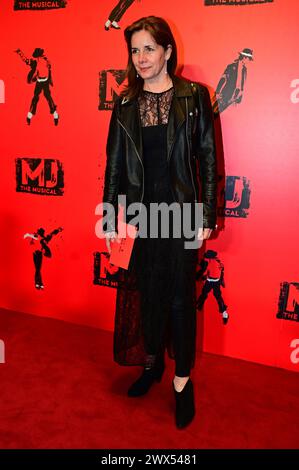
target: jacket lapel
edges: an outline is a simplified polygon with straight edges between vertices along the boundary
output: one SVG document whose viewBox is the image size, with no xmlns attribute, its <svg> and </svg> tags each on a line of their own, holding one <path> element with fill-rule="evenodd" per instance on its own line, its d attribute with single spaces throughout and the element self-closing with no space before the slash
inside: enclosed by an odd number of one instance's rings
<svg viewBox="0 0 299 470">
<path fill-rule="evenodd" d="M 174 92 L 173 99 L 169 115 L 167 134 L 167 150 L 168 160 L 170 157 L 172 148 L 176 138 L 176 136 L 180 128 L 186 120 L 185 109 L 185 97 L 192 96 L 191 86 L 187 81 L 183 80 L 176 76 L 173 77 Z"/>
<path fill-rule="evenodd" d="M 181 106 L 179 100 L 174 93 L 171 106 L 169 114 L 167 130 L 167 157 L 169 160 L 170 156 L 171 150 L 173 146 L 177 133 L 179 129 L 185 120 L 185 116 Z"/>
<path fill-rule="evenodd" d="M 138 106 L 137 100 L 136 99 L 128 101 L 124 98 L 121 103 L 122 105 L 122 113 L 121 121 L 127 133 L 132 140 L 140 157 L 141 160 L 143 160 L 143 148 L 142 141 L 141 124 Z"/>
<path fill-rule="evenodd" d="M 167 155 L 170 159 L 170 154 L 178 131 L 186 119 L 184 110 L 185 102 L 184 98 L 192 95 L 190 84 L 186 81 L 173 76 L 174 93 L 169 114 L 167 130 Z M 121 116 L 121 122 L 130 138 L 131 138 L 142 161 L 143 161 L 143 152 L 142 139 L 141 124 L 137 99 L 129 100 L 123 97 L 121 104 L 122 111 Z"/>
</svg>

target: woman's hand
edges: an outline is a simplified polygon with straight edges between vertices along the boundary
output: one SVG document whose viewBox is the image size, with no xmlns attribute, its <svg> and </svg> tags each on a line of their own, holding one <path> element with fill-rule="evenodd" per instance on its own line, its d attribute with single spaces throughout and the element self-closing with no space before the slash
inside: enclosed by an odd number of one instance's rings
<svg viewBox="0 0 299 470">
<path fill-rule="evenodd" d="M 111 253 L 111 241 L 114 242 L 116 242 L 115 241 L 119 243 L 120 241 L 118 237 L 118 236 L 117 232 L 113 231 L 109 232 L 106 232 L 105 235 L 106 244 L 109 254 Z"/>
<path fill-rule="evenodd" d="M 203 240 L 207 239 L 211 236 L 213 229 L 209 228 L 204 228 L 203 231 Z"/>
<path fill-rule="evenodd" d="M 206 240 L 210 237 L 213 230 L 214 229 L 209 228 L 205 228 L 203 229 L 199 229 L 198 234 L 198 239 L 201 240 Z"/>
</svg>

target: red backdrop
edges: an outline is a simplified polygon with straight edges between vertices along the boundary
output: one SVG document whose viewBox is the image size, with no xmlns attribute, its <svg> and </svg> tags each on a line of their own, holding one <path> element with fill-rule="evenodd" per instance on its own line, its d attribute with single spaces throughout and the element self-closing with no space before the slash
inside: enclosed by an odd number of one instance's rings
<svg viewBox="0 0 299 470">
<path fill-rule="evenodd" d="M 111 77 L 121 84 L 121 75 L 126 65 L 126 51 L 123 35 L 123 27 L 142 16 L 155 15 L 164 17 L 171 25 L 178 43 L 180 72 L 184 77 L 207 84 L 212 97 L 223 73 L 244 48 L 251 48 L 254 60 L 248 63 L 242 101 L 227 107 L 216 121 L 219 145 L 220 187 L 225 186 L 224 209 L 219 212 L 220 232 L 208 242 L 206 248 L 215 250 L 225 269 L 225 287 L 221 290 L 230 315 L 229 323 L 223 327 L 215 299 L 210 293 L 203 312 L 198 312 L 199 335 L 206 351 L 296 370 L 299 366 L 299 319 L 297 219 L 298 148 L 299 78 L 297 55 L 299 6 L 296 0 L 215 2 L 201 0 L 169 1 L 148 0 L 134 1 L 119 20 L 120 29 L 104 30 L 104 24 L 118 0 L 100 0 L 57 2 L 19 2 L 3 0 L 1 4 L 0 56 L 1 170 L 1 265 L 0 305 L 5 308 L 108 329 L 113 328 L 116 289 L 95 284 L 95 261 L 104 249 L 104 242 L 95 236 L 95 208 L 101 200 L 105 162 L 105 146 L 111 106 Z M 53 84 L 51 91 L 59 116 L 59 124 L 55 126 L 45 96 L 40 96 L 36 113 L 29 126 L 26 121 L 35 85 L 26 83 L 29 68 L 14 51 L 19 48 L 31 59 L 34 48 L 43 48 L 51 64 Z M 35 232 L 40 226 L 48 233 L 60 226 L 64 229 L 49 242 L 52 258 L 43 257 L 42 272 L 44 289 L 35 289 L 33 252 L 36 248 L 24 234 Z M 46 170 L 28 178 L 28 170 L 37 166 Z M 245 190 L 246 201 L 240 199 L 238 185 Z M 222 131 L 223 157 L 221 151 L 220 126 Z M 59 162 L 57 174 L 53 161 Z M 46 165 L 54 171 L 52 178 Z"/>
</svg>

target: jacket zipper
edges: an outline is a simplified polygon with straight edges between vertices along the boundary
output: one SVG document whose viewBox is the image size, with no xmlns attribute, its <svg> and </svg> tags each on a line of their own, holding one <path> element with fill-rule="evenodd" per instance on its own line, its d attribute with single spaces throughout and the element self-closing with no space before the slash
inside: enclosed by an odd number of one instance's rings
<svg viewBox="0 0 299 470">
<path fill-rule="evenodd" d="M 130 139 L 135 149 L 137 155 L 142 167 L 143 174 L 142 191 L 142 195 L 140 203 L 140 206 L 143 200 L 144 194 L 144 166 L 142 162 L 141 158 L 138 152 L 135 144 L 132 138 L 123 125 L 120 121 L 121 120 L 117 119 L 118 122 L 124 130 L 126 134 Z"/>
<path fill-rule="evenodd" d="M 169 163 L 172 152 L 172 150 L 174 146 L 175 139 L 174 137 L 170 150 L 168 157 L 167 155 L 168 171 L 169 169 Z M 174 194 L 171 182 L 171 180 L 169 180 L 171 190 L 173 198 L 175 202 L 179 202 L 176 199 L 176 198 Z M 170 179 L 170 175 L 169 173 L 169 177 Z"/>
<path fill-rule="evenodd" d="M 188 128 L 189 130 L 189 119 L 188 108 L 187 97 L 185 98 L 186 108 L 186 134 L 188 150 L 188 160 L 191 178 L 194 192 L 195 200 L 196 203 L 197 201 L 196 192 L 194 182 L 192 170 L 190 160 L 190 146 Z"/>
<path fill-rule="evenodd" d="M 171 155 L 172 154 L 172 150 L 174 146 L 175 140 L 175 138 L 174 138 L 172 143 L 170 151 L 169 150 L 169 155 L 167 156 L 167 160 L 169 163 Z M 180 128 L 182 124 L 181 124 L 177 130 L 177 133 Z"/>
</svg>

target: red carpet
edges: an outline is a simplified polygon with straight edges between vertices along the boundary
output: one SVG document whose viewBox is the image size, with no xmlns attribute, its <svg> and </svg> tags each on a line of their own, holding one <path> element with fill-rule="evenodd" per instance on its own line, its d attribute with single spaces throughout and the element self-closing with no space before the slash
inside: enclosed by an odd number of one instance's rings
<svg viewBox="0 0 299 470">
<path fill-rule="evenodd" d="M 197 413 L 194 422 L 184 430 L 176 430 L 173 417 L 174 400 L 171 387 L 174 365 L 173 361 L 168 360 L 166 372 L 160 384 L 155 384 L 147 396 L 136 399 L 126 397 L 127 386 L 139 375 L 140 367 L 124 368 L 114 363 L 112 357 L 112 334 L 107 332 L 54 320 L 0 310 L 0 337 L 5 343 L 6 363 L 0 364 L 1 384 L 1 401 L 0 448 L 146 448 L 198 449 L 205 448 L 299 448 L 299 375 L 295 373 L 228 358 L 205 354 L 198 357 L 193 376 L 196 397 Z"/>
</svg>

